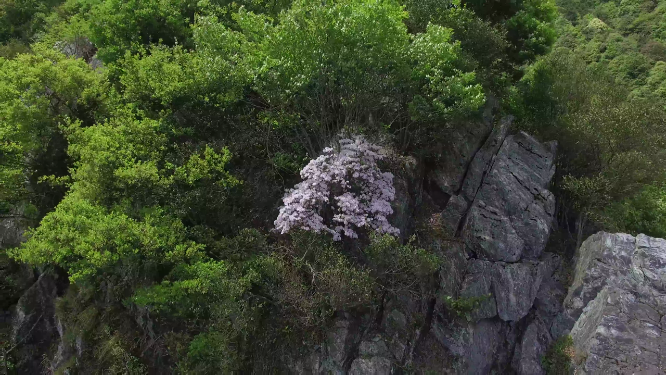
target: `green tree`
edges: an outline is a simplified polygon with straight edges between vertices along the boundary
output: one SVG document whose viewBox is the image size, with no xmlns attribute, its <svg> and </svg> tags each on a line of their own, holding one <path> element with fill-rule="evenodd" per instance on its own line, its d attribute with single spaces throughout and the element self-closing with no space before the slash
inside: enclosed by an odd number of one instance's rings
<svg viewBox="0 0 666 375">
<path fill-rule="evenodd" d="M 43 30 L 46 23 L 45 19 L 53 8 L 62 2 L 62 0 L 4 0 L 0 2 L 0 43 L 3 44 L 13 39 L 26 44 L 33 41 L 34 35 Z"/>
<path fill-rule="evenodd" d="M 107 115 L 106 107 L 108 86 L 104 74 L 92 71 L 83 61 L 71 59 L 57 52 L 44 47 L 38 47 L 35 54 L 22 54 L 11 60 L 0 59 L 0 127 L 2 154 L 0 200 L 9 203 L 34 198 L 29 192 L 45 188 L 37 186 L 38 178 L 49 175 L 66 176 L 68 161 L 65 155 L 67 144 L 60 129 L 70 122 L 77 121 L 88 126 Z M 53 205 L 57 202 L 43 202 L 46 206 Z"/>
<path fill-rule="evenodd" d="M 548 139 L 559 140 L 560 174 L 562 178 L 558 185 L 578 209 L 590 215 L 600 223 L 607 214 L 605 210 L 613 203 L 632 197 L 650 184 L 663 182 L 665 170 L 659 160 L 664 156 L 666 113 L 660 103 L 639 99 L 628 99 L 629 91 L 613 81 L 605 72 L 592 69 L 573 53 L 566 50 L 561 50 L 536 63 L 518 87 L 520 94 L 515 97 L 514 110 L 519 116 L 522 126 Z"/>
</svg>

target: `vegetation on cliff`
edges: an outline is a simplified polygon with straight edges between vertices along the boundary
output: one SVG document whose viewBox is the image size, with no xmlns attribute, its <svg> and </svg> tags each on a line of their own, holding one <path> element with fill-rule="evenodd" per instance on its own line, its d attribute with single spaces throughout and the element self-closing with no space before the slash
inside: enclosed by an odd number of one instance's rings
<svg viewBox="0 0 666 375">
<path fill-rule="evenodd" d="M 202 0 L 50 0 L 2 0 L 0 4 L 0 206 L 2 214 L 24 216 L 35 223 L 23 245 L 7 251 L 16 261 L 67 275 L 70 285 L 56 307 L 70 343 L 87 342 L 70 367 L 85 372 L 167 370 L 188 373 L 262 372 L 284 367 L 320 340 L 335 311 L 372 311 L 388 296 L 407 291 L 425 297 L 432 295 L 434 274 L 443 260 L 426 250 L 426 240 L 400 232 L 386 221 L 394 195 L 390 166 L 379 154 L 411 156 L 427 165 L 440 161 L 442 143 L 453 130 L 480 119 L 487 98 L 498 98 L 501 112 L 515 115 L 519 127 L 560 144 L 557 186 L 565 214 L 601 226 L 664 236 L 664 151 L 666 147 L 666 3 L 654 1 L 606 2 L 531 0 L 514 1 L 366 0 Z M 368 159 L 342 160 L 350 138 L 362 143 Z M 301 203 L 291 206 L 294 185 Z M 335 197 L 338 211 L 324 208 Z M 323 195 L 312 201 L 313 190 Z"/>
</svg>

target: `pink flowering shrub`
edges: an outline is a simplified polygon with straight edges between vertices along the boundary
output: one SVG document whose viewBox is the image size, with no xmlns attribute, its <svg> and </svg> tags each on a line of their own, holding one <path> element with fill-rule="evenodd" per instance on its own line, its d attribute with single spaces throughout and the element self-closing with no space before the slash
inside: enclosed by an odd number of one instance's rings
<svg viewBox="0 0 666 375">
<path fill-rule="evenodd" d="M 387 217 L 393 212 L 390 203 L 395 197 L 395 190 L 393 186 L 393 174 L 378 169 L 377 160 L 384 158 L 380 153 L 381 147 L 367 142 L 361 137 L 340 140 L 340 153 L 331 148 L 324 149 L 322 155 L 312 161 L 300 171 L 303 181 L 287 192 L 283 200 L 284 204 L 275 222 L 276 230 L 284 234 L 295 228 L 317 232 L 325 231 L 331 233 L 336 241 L 341 239 L 343 234 L 351 238 L 357 238 L 356 228 L 369 228 L 381 233 L 398 234 L 399 230 L 389 223 Z"/>
</svg>

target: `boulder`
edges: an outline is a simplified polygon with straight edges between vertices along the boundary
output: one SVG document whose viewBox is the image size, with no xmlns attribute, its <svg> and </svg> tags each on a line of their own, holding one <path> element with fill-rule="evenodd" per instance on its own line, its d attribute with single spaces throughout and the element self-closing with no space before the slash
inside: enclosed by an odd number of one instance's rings
<svg viewBox="0 0 666 375">
<path fill-rule="evenodd" d="M 654 374 L 663 373 L 666 366 L 666 315 L 666 240 L 653 238 L 642 235 L 635 237 L 625 234 L 613 234 L 600 232 L 588 238 L 578 250 L 574 281 L 569 290 L 565 303 L 566 312 L 571 318 L 576 320 L 571 332 L 577 357 L 576 370 L 579 374 L 634 373 Z"/>
</svg>

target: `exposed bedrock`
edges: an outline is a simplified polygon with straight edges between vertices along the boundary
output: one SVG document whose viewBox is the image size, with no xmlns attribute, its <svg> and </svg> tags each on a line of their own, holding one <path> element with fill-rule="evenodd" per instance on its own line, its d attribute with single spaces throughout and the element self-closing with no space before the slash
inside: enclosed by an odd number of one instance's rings
<svg viewBox="0 0 666 375">
<path fill-rule="evenodd" d="M 636 237 L 626 234 L 613 234 L 601 232 L 587 238 L 578 250 L 574 279 L 564 303 L 564 310 L 559 317 L 565 323 L 556 334 L 570 333 L 573 339 L 576 357 L 576 374 L 664 374 L 666 370 L 666 240 L 640 235 Z"/>
<path fill-rule="evenodd" d="M 324 373 L 385 374 L 407 369 L 419 372 L 485 374 L 495 371 L 499 373 L 542 374 L 541 358 L 552 341 L 551 327 L 561 313 L 565 290 L 553 276 L 561 269 L 559 256 L 544 252 L 553 219 L 555 200 L 548 187 L 555 170 L 554 164 L 556 144 L 542 143 L 525 133 L 507 135 L 513 118 L 493 119 L 487 111 L 485 121 L 460 130 L 451 137 L 451 144 L 443 148 L 441 159 L 447 162 L 425 168 L 411 159 L 394 163 L 396 192 L 393 221 L 403 235 L 416 226 L 417 212 L 426 210 L 439 218 L 439 234 L 420 239 L 428 249 L 443 257 L 444 263 L 439 272 L 439 285 L 436 297 L 430 300 L 416 300 L 411 295 L 397 296 L 387 300 L 381 316 L 358 318 L 342 312 L 332 327 L 328 338 L 317 350 L 294 366 L 300 373 Z M 446 301 L 459 298 L 477 299 L 480 306 L 464 316 L 454 313 Z"/>
</svg>

